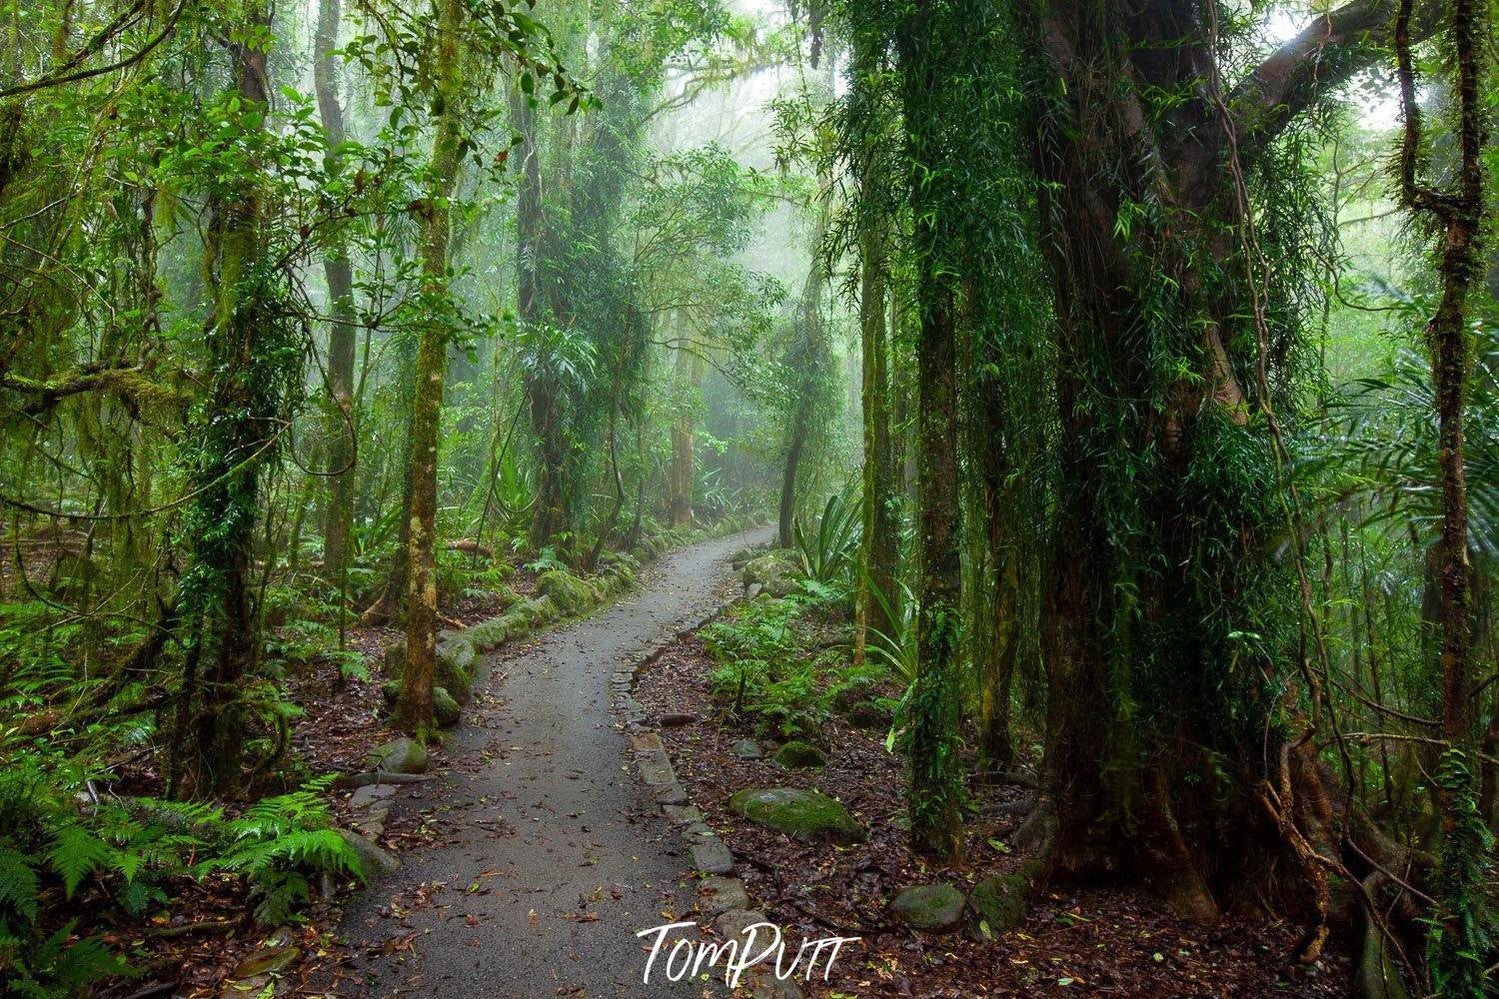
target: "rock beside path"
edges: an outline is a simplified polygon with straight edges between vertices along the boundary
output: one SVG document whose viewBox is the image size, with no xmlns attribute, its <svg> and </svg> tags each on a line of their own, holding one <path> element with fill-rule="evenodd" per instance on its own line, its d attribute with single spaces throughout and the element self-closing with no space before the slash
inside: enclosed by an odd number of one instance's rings
<svg viewBox="0 0 1499 999">
<path fill-rule="evenodd" d="M 818 748 L 808 743 L 800 741 L 789 741 L 780 746 L 772 756 L 773 762 L 787 769 L 821 768 L 827 764 L 826 755 Z"/>
<path fill-rule="evenodd" d="M 710 917 L 714 917 L 731 910 L 744 910 L 749 908 L 749 900 L 744 884 L 741 879 L 711 876 L 703 879 L 698 886 L 699 893 L 698 908 L 704 914 Z"/>
<path fill-rule="evenodd" d="M 459 723 L 461 711 L 459 704 L 452 694 L 446 688 L 438 686 L 433 689 L 433 710 L 435 723 L 441 728 L 451 728 Z"/>
<path fill-rule="evenodd" d="M 358 857 L 362 874 L 365 879 L 372 879 L 380 875 L 392 873 L 400 868 L 400 861 L 393 855 L 369 839 L 350 830 L 341 829 L 336 830 Z"/>
<path fill-rule="evenodd" d="M 399 737 L 376 747 L 370 754 L 369 759 L 372 769 L 394 773 L 415 774 L 425 773 L 428 767 L 428 754 L 424 745 L 417 741 L 407 737 Z"/>
<path fill-rule="evenodd" d="M 945 932 L 956 928 L 961 920 L 966 906 L 964 895 L 951 884 L 939 883 L 909 888 L 899 893 L 890 905 L 890 911 L 893 918 L 917 930 L 933 932 Z"/>
<path fill-rule="evenodd" d="M 1027 911 L 1027 896 L 1029 885 L 1025 877 L 1019 874 L 991 876 L 979 882 L 970 893 L 968 903 L 970 915 L 970 931 L 976 939 L 985 940 L 992 939 L 1011 930 L 1024 921 Z"/>
<path fill-rule="evenodd" d="M 689 850 L 693 865 L 697 869 L 708 874 L 727 874 L 733 871 L 733 859 L 731 851 L 722 841 L 715 838 L 700 841 L 691 845 Z"/>
<path fill-rule="evenodd" d="M 741 790 L 732 796 L 729 803 L 731 809 L 748 820 L 803 841 L 827 838 L 840 843 L 858 842 L 864 838 L 864 831 L 839 801 L 817 791 L 781 787 L 775 788 Z"/>
</svg>

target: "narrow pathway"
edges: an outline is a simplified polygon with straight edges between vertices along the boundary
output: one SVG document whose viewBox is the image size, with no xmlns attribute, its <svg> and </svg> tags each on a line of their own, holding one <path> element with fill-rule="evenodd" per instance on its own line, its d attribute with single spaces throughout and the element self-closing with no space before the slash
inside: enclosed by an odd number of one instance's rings
<svg viewBox="0 0 1499 999">
<path fill-rule="evenodd" d="M 611 711 L 609 676 L 618 663 L 658 648 L 682 628 L 710 614 L 728 595 L 731 555 L 770 536 L 767 528 L 669 553 L 643 572 L 640 587 L 615 606 L 587 620 L 545 634 L 528 646 L 491 657 L 489 681 L 474 703 L 499 700 L 495 707 L 481 708 L 450 744 L 451 768 L 444 781 L 402 787 L 392 814 L 435 808 L 459 831 L 450 842 L 403 855 L 403 868 L 367 889 L 347 910 L 341 930 L 358 955 L 347 970 L 361 980 L 338 985 L 339 995 L 540 999 L 553 996 L 612 997 L 702 995 L 703 984 L 670 984 L 656 966 L 649 987 L 641 984 L 647 956 L 637 931 L 687 918 L 694 894 L 681 883 L 691 867 L 684 847 L 626 764 L 626 742 Z"/>
</svg>

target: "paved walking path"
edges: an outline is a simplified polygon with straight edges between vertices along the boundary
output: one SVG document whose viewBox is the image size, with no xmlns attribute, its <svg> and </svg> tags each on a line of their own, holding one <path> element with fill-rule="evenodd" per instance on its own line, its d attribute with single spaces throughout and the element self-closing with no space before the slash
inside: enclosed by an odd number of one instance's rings
<svg viewBox="0 0 1499 999">
<path fill-rule="evenodd" d="M 489 681 L 476 698 L 471 720 L 450 742 L 451 769 L 444 780 L 400 787 L 392 814 L 438 808 L 459 833 L 439 846 L 403 854 L 403 868 L 366 890 L 346 911 L 342 931 L 359 955 L 347 970 L 363 980 L 339 985 L 344 995 L 521 999 L 703 995 L 703 984 L 670 984 L 657 965 L 648 987 L 641 983 L 647 955 L 637 931 L 687 917 L 693 900 L 686 849 L 627 765 L 627 740 L 611 711 L 609 678 L 619 664 L 650 652 L 716 609 L 730 594 L 732 554 L 770 537 L 765 528 L 671 552 L 642 572 L 640 587 L 606 611 L 491 657 Z"/>
</svg>

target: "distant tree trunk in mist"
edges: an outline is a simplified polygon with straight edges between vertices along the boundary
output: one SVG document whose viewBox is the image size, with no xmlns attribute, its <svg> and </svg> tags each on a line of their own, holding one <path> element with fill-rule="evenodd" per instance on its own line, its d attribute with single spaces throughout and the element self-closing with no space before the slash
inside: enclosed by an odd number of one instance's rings
<svg viewBox="0 0 1499 999">
<path fill-rule="evenodd" d="M 669 484 L 669 524 L 674 527 L 691 522 L 695 484 L 694 419 L 702 376 L 702 361 L 694 352 L 680 348 L 677 353 L 675 376 L 680 397 L 671 432 L 672 446 L 672 463 Z"/>
<path fill-rule="evenodd" d="M 804 451 L 812 430 L 812 421 L 816 409 L 824 348 L 821 307 L 822 285 L 826 278 L 820 260 L 814 260 L 803 293 L 803 337 L 800 347 L 805 353 L 800 357 L 801 377 L 798 382 L 798 395 L 788 431 L 786 459 L 784 463 L 778 515 L 778 544 L 784 548 L 793 545 L 797 485 L 799 470 Z M 825 228 L 825 221 L 818 227 L 818 243 Z"/>
<path fill-rule="evenodd" d="M 329 292 L 331 319 L 329 328 L 328 375 L 330 400 L 327 430 L 327 454 L 328 492 L 324 523 L 324 577 L 340 582 L 346 565 L 356 483 L 354 463 L 356 452 L 353 395 L 356 343 L 352 265 L 341 241 L 324 257 L 324 270 Z M 342 0 L 320 0 L 314 55 L 314 78 L 317 101 L 330 150 L 327 165 L 331 173 L 337 166 L 336 147 L 345 140 L 344 116 L 339 97 L 333 49 L 337 46 Z"/>
<path fill-rule="evenodd" d="M 565 471 L 566 451 L 560 394 L 546 358 L 542 358 L 524 377 L 524 389 L 537 449 L 537 490 L 530 537 L 531 546 L 539 549 L 551 542 L 553 535 L 566 528 L 568 521 Z M 517 315 L 521 323 L 532 330 L 542 320 L 540 274 L 543 217 L 542 184 L 536 134 L 536 115 L 528 97 L 516 86 L 511 93 L 512 125 L 520 136 L 520 171 L 517 195 Z"/>
</svg>

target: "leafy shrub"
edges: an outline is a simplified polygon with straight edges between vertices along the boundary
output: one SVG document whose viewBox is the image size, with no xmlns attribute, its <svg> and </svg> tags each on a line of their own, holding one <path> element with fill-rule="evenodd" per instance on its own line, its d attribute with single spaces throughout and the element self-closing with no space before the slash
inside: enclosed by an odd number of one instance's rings
<svg viewBox="0 0 1499 999">
<path fill-rule="evenodd" d="M 829 695 L 823 688 L 820 661 L 805 654 L 792 622 L 806 606 L 806 599 L 794 596 L 782 600 L 754 600 L 701 632 L 719 667 L 710 678 L 714 699 L 726 712 L 751 717 L 758 731 L 783 737 L 816 736 L 829 716 Z"/>
<path fill-rule="evenodd" d="M 800 523 L 795 524 L 794 535 L 803 570 L 809 581 L 827 586 L 842 584 L 846 589 L 862 534 L 862 523 L 859 503 L 850 490 L 829 495 L 818 522 L 816 533 L 807 534 Z"/>
<path fill-rule="evenodd" d="M 76 934 L 77 919 L 58 927 L 50 917 L 65 906 L 78 909 L 85 895 L 91 904 L 116 907 L 136 919 L 169 902 L 168 881 L 179 878 L 201 879 L 214 874 L 232 874 L 246 884 L 257 921 L 268 924 L 283 922 L 308 900 L 311 874 L 360 875 L 356 854 L 331 827 L 331 814 L 321 795 L 327 781 L 314 782 L 293 793 L 262 800 L 233 819 L 214 806 L 143 798 L 123 799 L 96 790 L 109 775 L 41 746 L 13 740 L 0 748 L 11 762 L 0 770 L 0 977 L 17 995 L 65 996 L 83 993 L 88 982 L 126 973 L 125 965 L 100 939 Z"/>
</svg>

